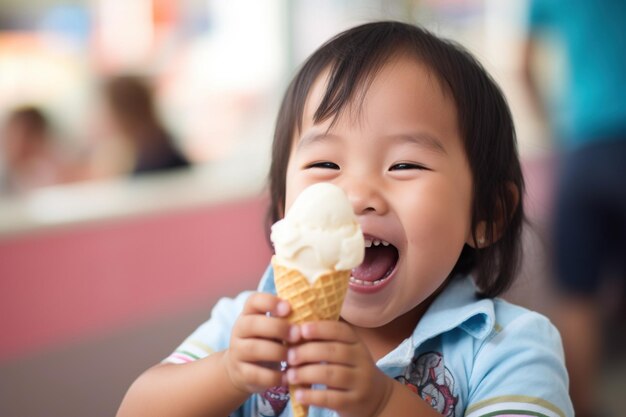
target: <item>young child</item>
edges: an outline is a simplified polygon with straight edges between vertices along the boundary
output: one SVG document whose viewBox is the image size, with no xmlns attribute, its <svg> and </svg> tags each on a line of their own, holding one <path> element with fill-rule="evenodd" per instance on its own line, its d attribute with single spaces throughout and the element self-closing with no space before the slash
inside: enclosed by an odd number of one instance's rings
<svg viewBox="0 0 626 417">
<path fill-rule="evenodd" d="M 494 298 L 508 287 L 516 272 L 523 218 L 523 184 L 511 116 L 502 93 L 480 65 L 460 47 L 413 26 L 397 22 L 377 22 L 350 29 L 326 43 L 307 60 L 289 87 L 277 119 L 270 179 L 272 222 L 280 219 L 303 189 L 316 182 L 330 182 L 342 188 L 350 199 L 366 239 L 365 262 L 353 271 L 340 322 L 314 322 L 295 327 L 288 324 L 289 305 L 275 296 L 272 269 L 267 269 L 257 292 L 219 301 L 208 320 L 162 363 L 147 371 L 130 387 L 117 416 L 291 416 L 286 384 L 313 385 L 313 389 L 300 389 L 294 394 L 301 403 L 310 405 L 309 415 L 350 417 L 391 416 L 572 416 L 560 338 L 552 324 L 540 315 Z"/>
</svg>

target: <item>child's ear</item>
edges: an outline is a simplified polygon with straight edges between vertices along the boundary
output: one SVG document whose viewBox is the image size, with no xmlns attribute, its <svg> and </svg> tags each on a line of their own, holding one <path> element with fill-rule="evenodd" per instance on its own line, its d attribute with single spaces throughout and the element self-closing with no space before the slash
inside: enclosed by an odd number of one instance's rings
<svg viewBox="0 0 626 417">
<path fill-rule="evenodd" d="M 467 239 L 466 243 L 473 248 L 478 249 L 487 247 L 498 241 L 503 234 L 518 207 L 520 198 L 518 186 L 511 182 L 507 182 L 507 189 L 506 202 L 502 201 L 497 202 L 496 216 L 489 229 L 487 221 L 480 221 L 476 226 L 472 233 Z"/>
<path fill-rule="evenodd" d="M 489 246 L 485 244 L 486 240 L 487 224 L 485 221 L 480 221 L 477 225 L 474 231 L 468 237 L 466 244 L 475 249 L 484 248 L 482 247 Z"/>
</svg>

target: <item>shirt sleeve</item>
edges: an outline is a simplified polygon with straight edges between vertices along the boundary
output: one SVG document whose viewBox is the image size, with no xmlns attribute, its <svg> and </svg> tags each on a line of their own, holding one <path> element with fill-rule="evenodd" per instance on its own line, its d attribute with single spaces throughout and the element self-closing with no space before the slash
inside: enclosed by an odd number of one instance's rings
<svg viewBox="0 0 626 417">
<path fill-rule="evenodd" d="M 532 312 L 527 312 L 502 327 L 496 325 L 495 336 L 484 343 L 477 353 L 469 383 L 468 402 L 465 417 L 506 416 L 514 415 L 518 417 L 528 416 L 541 417 L 573 417 L 574 415 L 568 392 L 568 381 L 560 335 L 550 321 L 542 315 Z"/>
<path fill-rule="evenodd" d="M 198 327 L 190 336 L 185 339 L 179 347 L 161 362 L 180 364 L 190 362 L 204 358 L 213 353 L 226 349 L 229 343 L 233 324 L 241 312 L 246 301 L 252 292 L 248 291 L 242 293 L 235 298 L 224 298 L 220 299 L 212 310 L 210 319 Z"/>
</svg>

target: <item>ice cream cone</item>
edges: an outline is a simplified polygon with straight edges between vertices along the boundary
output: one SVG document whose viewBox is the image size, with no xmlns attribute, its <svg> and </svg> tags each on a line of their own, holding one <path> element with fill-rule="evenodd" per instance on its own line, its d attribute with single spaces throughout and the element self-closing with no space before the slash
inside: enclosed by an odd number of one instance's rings
<svg viewBox="0 0 626 417">
<path fill-rule="evenodd" d="M 321 320 L 338 320 L 349 283 L 350 271 L 334 271 L 324 274 L 316 279 L 312 286 L 307 278 L 299 271 L 282 265 L 273 257 L 272 262 L 274 273 L 274 279 L 278 296 L 290 303 L 292 311 L 288 318 L 291 323 L 300 324 L 308 321 Z M 290 385 L 289 390 L 294 417 L 306 417 L 308 413 L 308 407 L 301 404 L 295 400 L 294 391 L 299 387 Z"/>
<path fill-rule="evenodd" d="M 319 320 L 316 310 L 316 292 L 304 275 L 297 270 L 289 268 L 279 264 L 274 256 L 272 262 L 274 273 L 274 279 L 278 296 L 290 303 L 292 312 L 289 317 L 290 323 L 299 324 L 308 321 Z"/>
<path fill-rule="evenodd" d="M 295 390 L 301 386 L 295 385 L 289 385 L 289 389 L 290 401 L 292 409 L 293 415 L 295 417 L 308 417 L 308 411 L 309 407 L 300 403 L 300 402 L 296 401 L 294 397 Z"/>
<path fill-rule="evenodd" d="M 275 250 L 275 255 L 272 259 L 274 278 L 278 296 L 290 303 L 292 311 L 288 318 L 291 323 L 296 324 L 320 320 L 338 320 L 348 287 L 351 270 L 361 264 L 364 258 L 364 237 L 350 201 L 342 189 L 330 183 L 320 182 L 311 185 L 302 191 L 290 207 L 283 218 L 272 225 L 271 239 Z M 296 402 L 294 393 L 298 386 L 289 386 L 293 414 L 297 417 L 307 417 L 308 407 Z"/>
<path fill-rule="evenodd" d="M 335 271 L 324 274 L 317 278 L 313 284 L 316 294 L 316 307 L 315 309 L 320 320 L 338 320 L 340 315 L 344 299 L 348 288 L 351 271 Z"/>
</svg>

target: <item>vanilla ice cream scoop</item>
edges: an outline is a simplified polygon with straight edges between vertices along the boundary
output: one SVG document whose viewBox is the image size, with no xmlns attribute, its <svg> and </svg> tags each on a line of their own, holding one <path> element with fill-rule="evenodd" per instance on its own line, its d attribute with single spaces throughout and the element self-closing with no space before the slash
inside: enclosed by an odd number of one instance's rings
<svg viewBox="0 0 626 417">
<path fill-rule="evenodd" d="M 271 230 L 271 239 L 274 245 L 277 261 L 284 266 L 298 270 L 312 283 L 320 276 L 325 273 L 342 270 L 350 270 L 362 263 L 364 256 L 364 238 L 349 200 L 341 188 L 329 183 L 318 183 L 308 187 L 301 192 L 282 220 L 275 223 Z"/>
</svg>

